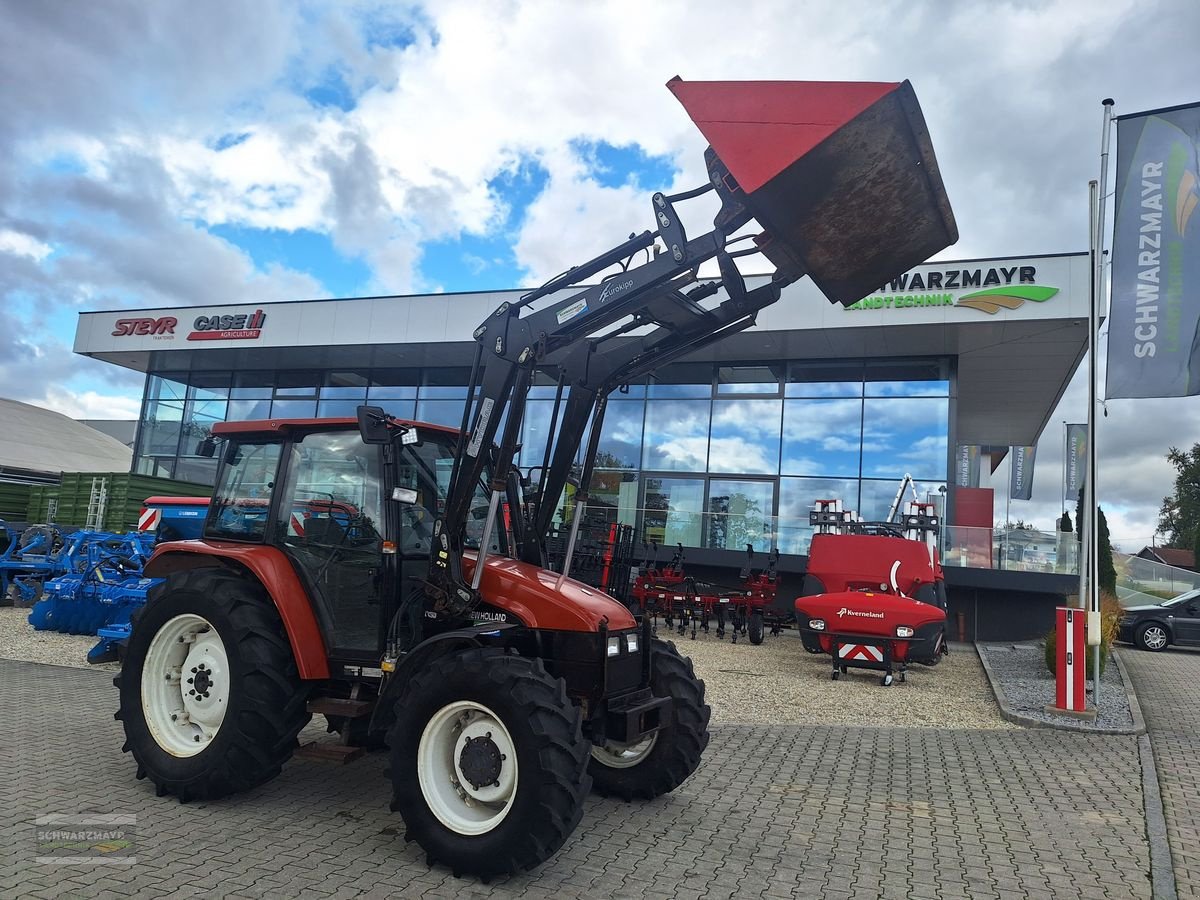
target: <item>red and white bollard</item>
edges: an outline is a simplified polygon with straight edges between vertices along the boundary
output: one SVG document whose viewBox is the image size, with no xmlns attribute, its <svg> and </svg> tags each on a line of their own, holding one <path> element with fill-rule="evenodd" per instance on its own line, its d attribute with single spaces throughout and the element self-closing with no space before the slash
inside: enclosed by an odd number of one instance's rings
<svg viewBox="0 0 1200 900">
<path fill-rule="evenodd" d="M 1082 608 L 1058 607 L 1056 625 L 1056 708 L 1062 712 L 1081 713 L 1086 711 L 1085 678 L 1086 674 L 1086 642 L 1085 638 L 1087 614 Z"/>
</svg>

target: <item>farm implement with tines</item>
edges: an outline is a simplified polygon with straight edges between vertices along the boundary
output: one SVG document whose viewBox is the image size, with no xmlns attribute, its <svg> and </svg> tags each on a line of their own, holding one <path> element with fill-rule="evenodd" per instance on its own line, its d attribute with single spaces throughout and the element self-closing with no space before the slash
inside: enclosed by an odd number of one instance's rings
<svg viewBox="0 0 1200 900">
<path fill-rule="evenodd" d="M 589 789 L 617 797 L 651 799 L 673 791 L 695 772 L 709 739 L 709 707 L 690 661 L 614 598 L 571 577 L 610 392 L 752 325 L 789 285 L 808 274 L 831 301 L 851 305 L 958 237 L 920 109 L 909 84 L 683 82 L 674 78 L 668 86 L 708 140 L 706 181 L 695 189 L 649 199 L 655 226 L 497 308 L 478 326 L 463 418 L 457 429 L 396 419 L 380 407 L 359 406 L 357 419 L 291 419 L 218 423 L 202 451 L 218 458 L 213 499 L 201 540 L 159 543 L 145 572 L 165 579 L 136 614 L 118 678 L 120 719 L 138 777 L 183 800 L 211 800 L 251 789 L 278 775 L 312 713 L 325 715 L 347 749 L 360 738 L 387 742 L 393 809 L 432 863 L 486 879 L 536 867 L 560 849 L 581 819 Z M 539 484 L 523 484 L 514 464 L 534 375 L 550 375 L 557 384 Z M 720 204 L 710 230 L 689 236 L 676 206 L 710 192 Z M 569 523 L 559 571 L 549 569 L 547 541 L 555 521 Z M 773 271 L 753 286 L 739 272 L 738 259 L 759 253 Z M 332 501 L 300 523 L 291 520 L 296 503 L 313 498 Z M 573 514 L 563 515 L 560 502 L 580 460 Z M 718 277 L 700 277 L 712 262 Z"/>
<path fill-rule="evenodd" d="M 818 500 L 809 518 L 814 530 L 802 594 L 795 602 L 797 624 L 807 651 L 830 654 L 834 681 L 851 667 L 881 671 L 881 685 L 890 686 L 897 675 L 905 682 L 910 661 L 933 667 L 948 652 L 945 639 L 946 599 L 944 578 L 935 543 L 940 521 L 931 505 L 918 502 L 909 503 L 901 521 L 860 522 L 836 500 Z"/>
<path fill-rule="evenodd" d="M 746 636 L 752 644 L 762 644 L 768 625 L 773 635 L 779 635 L 783 621 L 774 608 L 778 587 L 777 567 L 779 555 L 777 548 L 771 551 L 763 568 L 755 570 L 753 544 L 746 544 L 747 561 L 739 575 L 741 582 L 737 586 L 722 585 L 697 579 L 684 574 L 684 548 L 679 544 L 670 562 L 661 569 L 657 563 L 658 545 L 649 541 L 646 556 L 634 579 L 630 596 L 640 616 L 650 618 L 653 632 L 657 633 L 660 615 L 668 630 L 675 629 L 680 636 L 687 634 L 694 640 L 700 632 L 709 634 L 714 625 L 716 638 L 722 639 L 729 633 L 732 643 L 736 643 L 739 636 Z"/>
</svg>

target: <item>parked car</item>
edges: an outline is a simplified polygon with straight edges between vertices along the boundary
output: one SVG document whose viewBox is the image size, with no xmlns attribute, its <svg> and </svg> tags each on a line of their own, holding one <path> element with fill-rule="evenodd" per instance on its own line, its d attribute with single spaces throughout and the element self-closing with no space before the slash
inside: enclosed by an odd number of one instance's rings
<svg viewBox="0 0 1200 900">
<path fill-rule="evenodd" d="M 1161 651 L 1171 644 L 1183 646 L 1200 646 L 1200 589 L 1194 589 L 1157 604 L 1126 607 L 1119 623 L 1118 640 L 1134 644 L 1144 650 Z"/>
</svg>

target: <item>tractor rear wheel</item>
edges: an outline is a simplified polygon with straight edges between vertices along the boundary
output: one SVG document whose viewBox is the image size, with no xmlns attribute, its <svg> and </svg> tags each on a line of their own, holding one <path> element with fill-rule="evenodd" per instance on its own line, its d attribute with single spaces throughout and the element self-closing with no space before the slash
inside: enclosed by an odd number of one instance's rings
<svg viewBox="0 0 1200 900">
<path fill-rule="evenodd" d="M 549 676 L 540 659 L 529 659 L 492 648 L 475 648 L 439 657 L 413 676 L 396 702 L 396 718 L 388 737 L 391 756 L 392 810 L 401 813 L 407 827 L 406 840 L 414 840 L 427 852 L 429 863 L 442 862 L 456 874 L 469 873 L 486 879 L 534 868 L 558 851 L 580 821 L 590 784 L 587 768 L 589 744 L 583 736 L 581 711 L 568 700 L 563 681 Z"/>
<path fill-rule="evenodd" d="M 691 660 L 679 654 L 673 643 L 655 639 L 650 642 L 651 664 L 651 691 L 655 697 L 670 697 L 672 701 L 672 720 L 645 740 L 629 746 L 611 742 L 592 747 L 590 767 L 595 790 L 601 795 L 619 797 L 627 801 L 634 798 L 651 799 L 674 790 L 696 770 L 709 740 L 710 707 L 704 702 L 704 682 L 696 677 Z"/>
<path fill-rule="evenodd" d="M 121 673 L 113 681 L 119 689 L 119 709 L 115 717 L 123 723 L 126 739 L 123 749 L 134 754 L 138 778 L 150 778 L 161 795 L 174 794 L 182 801 L 197 799 L 211 800 L 255 787 L 277 775 L 296 747 L 296 736 L 311 718 L 306 710 L 307 690 L 299 677 L 288 639 L 273 603 L 258 583 L 224 570 L 205 567 L 175 574 L 152 590 L 147 604 L 135 614 Z"/>
</svg>

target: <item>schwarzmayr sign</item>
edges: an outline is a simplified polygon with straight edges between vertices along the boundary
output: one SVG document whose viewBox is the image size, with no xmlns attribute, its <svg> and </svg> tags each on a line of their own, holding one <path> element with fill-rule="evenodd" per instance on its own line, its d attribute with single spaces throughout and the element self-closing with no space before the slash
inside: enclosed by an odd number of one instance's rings
<svg viewBox="0 0 1200 900">
<path fill-rule="evenodd" d="M 1001 266 L 989 268 L 951 268 L 903 274 L 875 293 L 846 308 L 851 311 L 951 306 L 967 307 L 992 315 L 1002 309 L 1016 309 L 1027 301 L 1042 303 L 1059 292 L 1058 288 L 1037 284 L 1037 268 L 1032 265 L 1018 265 L 1009 267 Z"/>
</svg>

